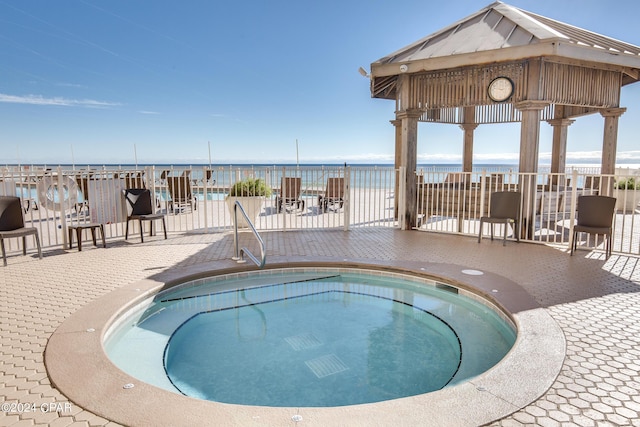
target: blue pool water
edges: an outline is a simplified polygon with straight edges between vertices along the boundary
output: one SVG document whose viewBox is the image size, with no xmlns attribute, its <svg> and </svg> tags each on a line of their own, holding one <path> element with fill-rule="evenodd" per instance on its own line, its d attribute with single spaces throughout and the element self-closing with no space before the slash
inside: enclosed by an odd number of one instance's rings
<svg viewBox="0 0 640 427">
<path fill-rule="evenodd" d="M 456 289 L 445 285 L 399 277 L 342 270 L 317 270 L 310 272 L 295 271 L 245 277 L 202 280 L 164 292 L 132 311 L 110 332 L 105 344 L 109 356 L 121 369 L 147 382 L 200 399 L 248 405 L 297 407 L 340 406 L 374 402 L 427 393 L 464 381 L 483 372 L 500 361 L 513 345 L 516 335 L 513 326 L 482 302 L 456 293 Z"/>
</svg>

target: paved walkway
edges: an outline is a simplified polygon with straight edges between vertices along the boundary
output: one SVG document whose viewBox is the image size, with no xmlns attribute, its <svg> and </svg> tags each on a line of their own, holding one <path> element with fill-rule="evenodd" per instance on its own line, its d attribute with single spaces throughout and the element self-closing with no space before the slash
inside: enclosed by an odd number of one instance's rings
<svg viewBox="0 0 640 427">
<path fill-rule="evenodd" d="M 640 259 L 614 255 L 606 261 L 600 253 L 580 251 L 572 257 L 562 249 L 533 244 L 509 242 L 504 248 L 501 241 L 484 240 L 481 245 L 469 237 L 410 231 L 371 228 L 349 231 L 272 232 L 264 234 L 269 259 L 285 260 L 288 256 L 369 262 L 396 260 L 453 264 L 492 272 L 517 282 L 544 307 L 564 331 L 567 344 L 566 357 L 562 370 L 550 390 L 535 402 L 492 426 L 538 425 L 543 426 L 640 426 Z M 8 266 L 0 269 L 0 426 L 47 425 L 57 426 L 115 425 L 109 421 L 76 406 L 50 384 L 43 361 L 48 338 L 60 324 L 80 307 L 122 286 L 156 275 L 170 267 L 200 266 L 208 262 L 228 259 L 232 253 L 232 235 L 228 233 L 200 234 L 172 235 L 167 241 L 155 236 L 141 245 L 136 239 L 107 241 L 107 250 L 86 243 L 81 251 L 48 250 L 43 260 L 16 252 L 11 254 Z M 212 420 L 212 425 L 225 425 L 224 420 Z"/>
</svg>

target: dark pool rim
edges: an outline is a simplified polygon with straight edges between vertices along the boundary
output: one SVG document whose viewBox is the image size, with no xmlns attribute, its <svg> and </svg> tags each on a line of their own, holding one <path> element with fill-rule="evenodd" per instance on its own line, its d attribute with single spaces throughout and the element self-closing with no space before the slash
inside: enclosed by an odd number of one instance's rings
<svg viewBox="0 0 640 427">
<path fill-rule="evenodd" d="M 561 329 L 546 311 L 518 284 L 502 276 L 486 271 L 478 275 L 469 275 L 466 267 L 461 265 L 399 261 L 365 262 L 331 260 L 311 263 L 306 258 L 288 258 L 268 264 L 268 269 L 328 267 L 343 268 L 359 268 L 409 274 L 450 284 L 486 299 L 511 318 L 517 327 L 518 336 L 512 349 L 502 361 L 486 372 L 463 383 L 430 393 L 388 401 L 343 407 L 303 408 L 248 406 L 206 401 L 188 397 L 147 384 L 119 370 L 106 355 L 103 345 L 105 335 L 111 326 L 130 309 L 144 300 L 178 284 L 204 277 L 224 274 L 257 271 L 250 267 L 229 267 L 224 261 L 174 270 L 155 280 L 147 279 L 122 287 L 84 306 L 62 323 L 50 338 L 45 353 L 45 362 L 52 385 L 77 405 L 109 420 L 128 425 L 170 424 L 186 425 L 200 422 L 204 419 L 218 420 L 230 425 L 242 425 L 252 422 L 262 426 L 303 420 L 312 425 L 338 424 L 353 418 L 354 422 L 388 425 L 401 419 L 405 423 L 418 424 L 428 418 L 439 424 L 472 425 L 484 424 L 504 417 L 534 401 L 550 388 L 560 371 L 564 359 L 566 344 Z"/>
</svg>

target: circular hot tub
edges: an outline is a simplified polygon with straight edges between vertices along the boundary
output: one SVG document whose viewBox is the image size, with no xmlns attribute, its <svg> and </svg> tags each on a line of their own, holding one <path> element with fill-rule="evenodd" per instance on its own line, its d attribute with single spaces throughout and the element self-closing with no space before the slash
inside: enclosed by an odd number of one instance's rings
<svg viewBox="0 0 640 427">
<path fill-rule="evenodd" d="M 321 407 L 354 405 L 401 398 L 432 392 L 479 375 L 496 364 L 508 353 L 516 339 L 515 326 L 508 316 L 477 295 L 438 281 L 363 269 L 284 269 L 275 271 L 217 276 L 183 283 L 148 299 L 132 309 L 107 335 L 105 346 L 112 361 L 123 370 L 143 381 L 199 399 L 247 405 L 297 407 Z"/>
<path fill-rule="evenodd" d="M 49 340 L 44 356 L 50 382 L 77 406 L 123 425 L 197 425 L 206 420 L 219 425 L 277 425 L 302 421 L 307 425 L 376 424 L 380 425 L 421 424 L 427 419 L 438 425 L 475 426 L 497 420 L 534 401 L 550 387 L 561 368 L 566 346 L 559 326 L 519 285 L 501 276 L 453 265 L 388 262 L 384 264 L 289 262 L 284 264 L 273 264 L 261 271 L 221 267 L 217 270 L 186 268 L 124 286 L 84 306 L 62 323 Z M 251 385 L 267 394 L 276 390 L 271 384 L 285 384 L 285 376 L 296 370 L 303 378 L 292 389 L 302 394 L 331 396 L 332 392 L 305 392 L 311 382 L 339 381 L 343 376 L 366 388 L 384 390 L 378 396 L 344 400 L 289 401 L 241 400 L 218 395 L 218 385 L 208 386 L 206 381 L 228 385 L 238 395 L 234 382 L 260 379 L 268 370 L 273 376 L 266 382 Z M 407 384 L 430 376 L 433 348 L 442 350 L 444 370 L 435 376 L 437 385 L 395 393 Z M 208 358 L 215 356 L 221 366 L 224 359 L 234 359 L 234 368 L 205 373 Z M 467 327 L 486 321 L 487 312 L 496 338 L 485 342 L 486 334 Z M 121 353 L 116 344 L 129 333 L 140 334 L 133 339 L 133 353 Z M 297 306 L 301 318 L 283 312 L 282 305 Z M 504 348 L 489 358 L 482 354 L 495 345 Z M 417 371 L 399 372 L 394 369 L 414 364 Z M 437 301 L 424 294 L 425 289 L 437 292 Z M 282 281 L 284 268 L 293 280 Z M 342 308 L 327 312 L 326 303 Z M 344 307 L 354 307 L 353 313 L 339 312 Z M 341 276 L 340 280 L 329 279 L 327 273 Z M 475 345 L 475 357 L 465 357 Z M 246 351 L 255 342 L 263 346 Z M 266 352 L 267 347 L 278 347 L 274 353 Z M 353 326 L 355 335 L 344 335 Z M 199 356 L 191 361 L 191 350 Z M 193 362 L 193 373 L 185 368 Z M 288 328 L 275 328 L 279 322 Z M 196 377 L 211 378 L 193 382 Z"/>
</svg>

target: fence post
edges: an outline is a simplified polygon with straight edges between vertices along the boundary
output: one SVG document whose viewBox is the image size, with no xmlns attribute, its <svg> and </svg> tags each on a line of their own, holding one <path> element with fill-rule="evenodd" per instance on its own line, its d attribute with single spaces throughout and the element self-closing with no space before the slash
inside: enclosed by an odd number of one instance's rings
<svg viewBox="0 0 640 427">
<path fill-rule="evenodd" d="M 399 174 L 399 184 L 397 187 L 399 193 L 394 195 L 398 200 L 398 224 L 400 229 L 403 230 L 405 229 L 406 215 L 407 206 L 405 198 L 406 194 L 406 175 L 407 171 L 405 166 L 400 166 L 398 176 Z"/>
<path fill-rule="evenodd" d="M 63 173 L 61 166 L 57 166 L 57 191 L 60 208 L 60 215 L 62 234 L 63 246 L 64 250 L 69 248 L 68 235 L 66 219 L 66 207 L 64 194 Z M 68 203 L 71 204 L 72 197 L 71 196 L 71 188 L 69 188 L 69 194 Z M 55 191 L 53 196 L 51 197 L 55 197 Z"/>
<path fill-rule="evenodd" d="M 573 169 L 572 174 L 572 180 L 573 184 L 571 190 L 570 215 L 569 222 L 570 220 L 569 227 L 569 248 L 572 248 L 574 243 L 573 240 L 573 232 L 576 214 L 577 204 L 577 177 L 578 173 L 576 169 Z"/>
<path fill-rule="evenodd" d="M 213 176 L 213 171 L 204 166 L 202 168 L 202 175 L 203 195 L 202 206 L 204 217 L 204 222 L 205 234 L 208 234 L 208 202 L 207 198 L 208 192 L 208 186 L 207 171 L 210 170 L 211 176 Z M 196 193 L 196 197 L 198 197 L 197 192 L 193 192 Z"/>
<path fill-rule="evenodd" d="M 344 231 L 348 231 L 350 228 L 350 222 L 351 200 L 350 196 L 351 180 L 351 171 L 350 167 L 345 164 L 344 171 L 344 189 L 343 193 L 344 197 L 344 213 L 343 211 L 344 219 Z"/>
<path fill-rule="evenodd" d="M 282 206 L 281 212 L 282 216 L 283 227 L 283 231 L 287 231 L 287 225 L 286 204 L 284 198 L 285 193 L 286 195 L 286 180 L 284 179 L 286 176 L 286 166 L 282 166 L 282 171 L 280 183 L 280 205 L 277 201 L 279 196 L 276 196 L 276 212 Z"/>
<path fill-rule="evenodd" d="M 481 188 L 480 197 L 480 208 L 479 217 L 482 217 L 484 215 L 485 203 L 486 185 L 487 181 L 486 176 L 486 169 L 483 169 L 481 175 L 481 181 L 480 190 Z"/>
</svg>

